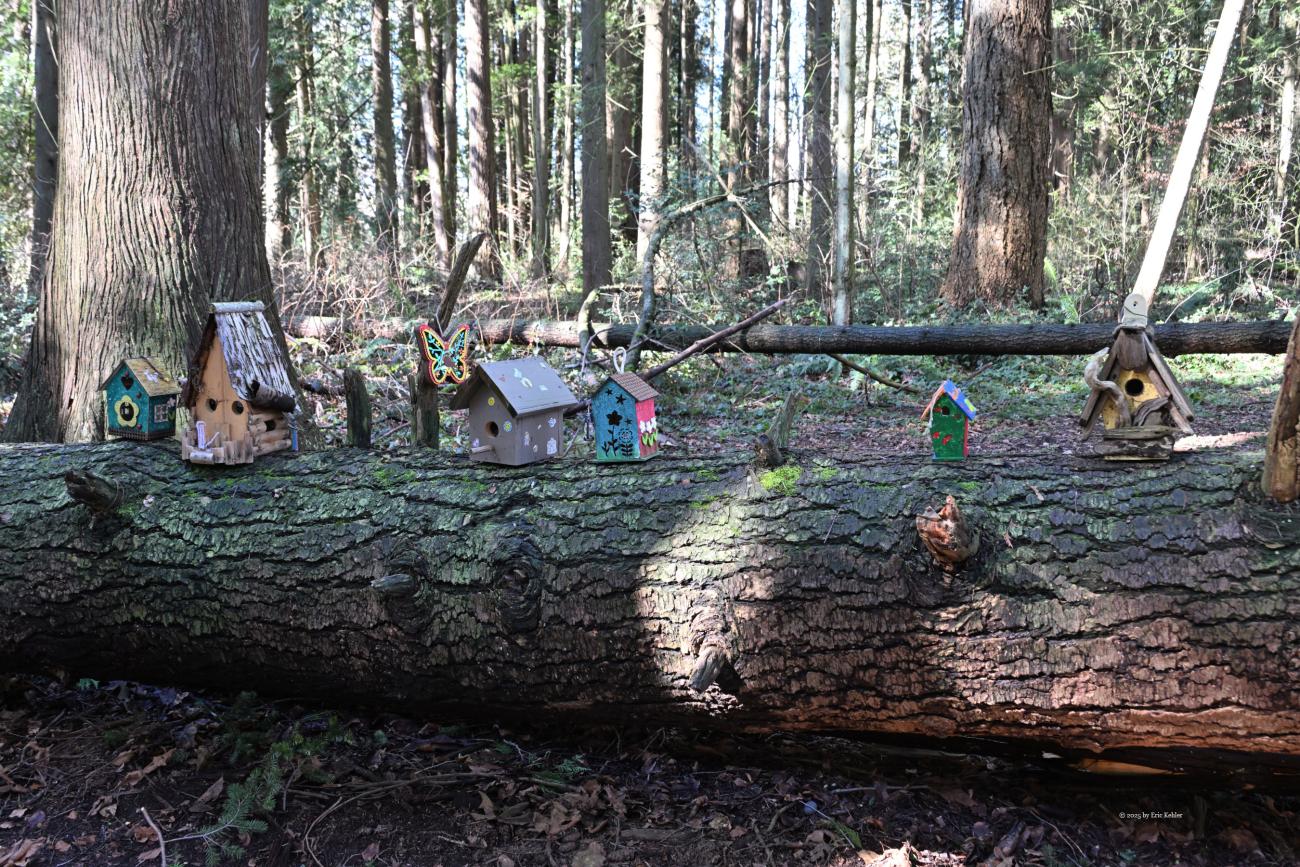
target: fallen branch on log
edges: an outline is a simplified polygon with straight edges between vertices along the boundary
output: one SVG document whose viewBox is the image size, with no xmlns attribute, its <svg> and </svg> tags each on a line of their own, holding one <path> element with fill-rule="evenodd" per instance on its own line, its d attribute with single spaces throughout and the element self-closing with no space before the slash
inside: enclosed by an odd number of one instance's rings
<svg viewBox="0 0 1300 867">
<path fill-rule="evenodd" d="M 661 458 L 637 467 L 634 485 L 625 468 L 559 461 L 519 469 L 488 467 L 422 450 L 399 454 L 344 450 L 269 457 L 247 467 L 186 467 L 167 444 L 114 444 L 0 447 L 0 668 L 55 667 L 74 675 L 116 677 L 386 705 L 405 713 L 438 707 L 496 715 L 600 717 L 753 730 L 798 729 L 948 738 L 999 738 L 1095 753 L 1119 748 L 1199 748 L 1210 763 L 1238 762 L 1213 750 L 1241 751 L 1258 767 L 1300 767 L 1300 519 L 1258 498 L 1259 453 L 1191 453 L 1162 466 L 1113 469 L 1099 461 L 988 457 L 954 466 L 888 456 L 828 463 L 794 450 L 776 479 L 755 473 L 746 454 L 708 459 Z M 916 517 L 951 494 L 985 544 L 951 575 L 938 568 L 918 535 Z M 110 480 L 124 495 L 110 516 L 70 500 L 63 476 L 68 470 Z"/>
<path fill-rule="evenodd" d="M 812 326 L 760 324 L 747 329 L 742 335 L 711 348 L 710 352 L 733 351 L 768 354 L 985 355 L 1088 355 L 1111 345 L 1115 326 L 1108 324 L 1057 325 L 1053 324 L 928 326 Z M 1165 356 L 1207 353 L 1285 353 L 1291 323 L 1279 320 L 1258 322 L 1176 323 L 1153 326 L 1154 337 Z M 569 322 L 514 320 L 491 320 L 479 323 L 480 336 L 485 343 L 579 347 L 578 326 Z M 672 349 L 688 346 L 712 332 L 713 326 L 670 325 L 651 329 L 648 336 Z M 593 322 L 592 329 L 605 347 L 627 347 L 632 340 L 635 326 Z"/>
</svg>

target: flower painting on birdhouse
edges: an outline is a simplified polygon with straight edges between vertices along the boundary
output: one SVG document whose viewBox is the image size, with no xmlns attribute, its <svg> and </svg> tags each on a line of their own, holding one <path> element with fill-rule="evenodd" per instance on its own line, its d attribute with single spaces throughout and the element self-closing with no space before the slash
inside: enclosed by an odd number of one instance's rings
<svg viewBox="0 0 1300 867">
<path fill-rule="evenodd" d="M 927 434 L 932 449 L 933 459 L 937 461 L 955 461 L 964 459 L 968 453 L 969 429 L 978 412 L 962 390 L 949 380 L 945 380 L 936 391 L 923 411 L 922 418 L 928 419 Z"/>
<path fill-rule="evenodd" d="M 156 359 L 144 357 L 127 359 L 119 363 L 101 386 L 104 394 L 106 431 L 109 436 L 146 441 L 172 437 L 175 432 L 176 409 L 181 388 Z"/>
<path fill-rule="evenodd" d="M 591 417 L 595 435 L 596 457 L 597 461 L 639 461 L 648 459 L 658 452 L 658 431 L 655 407 L 656 390 L 635 374 L 619 372 L 610 377 L 595 393 L 591 402 Z"/>
</svg>

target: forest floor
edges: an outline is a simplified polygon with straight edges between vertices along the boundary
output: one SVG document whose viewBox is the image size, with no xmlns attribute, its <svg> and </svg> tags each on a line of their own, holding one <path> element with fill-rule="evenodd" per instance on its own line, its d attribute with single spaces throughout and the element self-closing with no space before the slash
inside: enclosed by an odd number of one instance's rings
<svg viewBox="0 0 1300 867">
<path fill-rule="evenodd" d="M 1180 778 L 1098 776 L 1023 759 L 938 752 L 807 735 L 731 736 L 675 729 L 566 731 L 334 711 L 116 682 L 67 684 L 20 675 L 0 682 L 0 866 L 49 865 L 162 865 L 161 831 L 169 864 L 341 867 L 493 865 L 853 865 L 857 867 L 918 867 L 936 865 L 1294 865 L 1300 852 L 1300 797 L 1295 792 Z"/>
</svg>

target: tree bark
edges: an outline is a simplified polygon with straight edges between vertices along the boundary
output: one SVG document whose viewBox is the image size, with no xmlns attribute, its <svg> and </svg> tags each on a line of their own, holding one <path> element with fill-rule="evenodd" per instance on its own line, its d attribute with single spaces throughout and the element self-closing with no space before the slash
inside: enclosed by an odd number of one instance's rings
<svg viewBox="0 0 1300 867">
<path fill-rule="evenodd" d="M 445 709 L 495 715 L 625 718 L 630 708 L 645 722 L 753 730 L 818 730 L 936 738 L 1003 738 L 1073 750 L 1180 748 L 1241 751 L 1256 767 L 1294 766 L 1300 753 L 1300 712 L 1295 622 L 1300 618 L 1300 533 L 1291 515 L 1250 493 L 1260 454 L 1191 455 L 1165 466 L 1114 468 L 1097 462 L 993 458 L 940 467 L 926 459 L 862 458 L 826 463 L 795 450 L 781 473 L 756 475 L 742 458 L 657 459 L 638 468 L 635 487 L 621 468 L 558 461 L 517 470 L 484 467 L 422 451 L 399 457 L 349 449 L 265 460 L 213 474 L 181 466 L 171 448 L 125 443 L 82 448 L 9 447 L 0 456 L 0 667 L 52 666 L 73 676 L 120 677 L 338 701 L 381 703 L 404 712 Z M 917 534 L 916 515 L 941 505 L 951 493 L 983 545 L 954 572 L 941 569 Z M 69 500 L 63 475 L 70 470 L 116 482 L 124 502 L 99 513 Z"/>
<path fill-rule="evenodd" d="M 446 138 L 445 105 L 446 83 L 443 78 L 444 54 L 447 49 L 442 30 L 443 15 L 440 7 L 425 0 L 418 0 L 413 11 L 414 23 L 415 54 L 418 60 L 421 115 L 425 161 L 429 173 L 428 230 L 440 264 L 445 268 L 450 268 L 452 241 L 448 211 L 448 186 L 455 181 L 445 176 L 448 142 Z M 454 3 L 454 0 L 441 0 L 442 3 Z M 454 32 L 449 40 L 454 44 Z"/>
<path fill-rule="evenodd" d="M 968 5 L 969 22 L 963 63 L 962 138 L 953 250 L 942 293 L 952 305 L 964 306 L 978 299 L 999 307 L 1012 304 L 1026 289 L 1031 306 L 1042 307 L 1050 181 L 1050 92 L 1051 24 L 1050 0 L 973 0 Z"/>
<path fill-rule="evenodd" d="M 810 176 L 810 216 L 807 255 L 807 291 L 815 298 L 825 299 L 826 266 L 831 256 L 833 182 L 834 166 L 831 138 L 831 96 L 830 77 L 834 51 L 831 22 L 832 0 L 808 0 L 807 15 L 809 21 L 806 126 L 806 176 Z"/>
<path fill-rule="evenodd" d="M 833 278 L 833 302 L 832 323 L 837 326 L 848 325 L 852 320 L 851 300 L 853 268 L 854 123 L 855 119 L 854 90 L 856 78 L 856 0 L 839 0 L 838 41 L 837 123 L 835 149 L 835 236 Z"/>
<path fill-rule="evenodd" d="M 269 61 L 266 113 L 267 119 L 264 184 L 265 244 L 269 260 L 277 263 L 291 245 L 290 200 L 294 189 L 289 169 L 289 140 L 290 100 L 293 94 L 293 84 L 290 79 L 287 57 L 277 57 Z"/>
<path fill-rule="evenodd" d="M 562 115 L 559 147 L 560 171 L 558 225 L 558 247 L 554 264 L 566 281 L 570 273 L 569 262 L 571 254 L 574 205 L 575 115 L 576 96 L 574 71 L 576 62 L 574 22 L 574 2 L 567 0 L 564 4 L 564 32 L 562 52 L 563 72 L 563 99 L 557 102 L 557 113 Z"/>
<path fill-rule="evenodd" d="M 1291 50 L 1281 52 L 1281 73 L 1282 85 L 1278 101 L 1278 150 L 1274 173 L 1274 201 L 1270 213 L 1271 242 L 1281 243 L 1286 235 L 1286 222 L 1289 200 L 1298 197 L 1289 187 L 1293 171 L 1292 164 L 1297 116 L 1300 112 L 1300 60 L 1297 56 L 1300 50 L 1294 46 L 1300 43 L 1300 12 L 1290 10 L 1282 21 L 1291 34 L 1293 46 Z M 1293 242 L 1293 248 L 1300 248 L 1300 235 Z"/>
<path fill-rule="evenodd" d="M 614 19 L 618 25 L 610 35 L 607 90 L 605 97 L 609 168 L 609 198 L 613 204 L 613 230 L 630 243 L 635 243 L 637 236 L 636 203 L 638 198 L 639 166 L 636 158 L 639 139 L 639 116 L 641 72 L 638 64 L 639 56 L 632 48 L 637 44 L 635 23 L 639 0 L 613 0 L 616 11 Z"/>
<path fill-rule="evenodd" d="M 862 160 L 864 193 L 858 197 L 858 218 L 865 230 L 871 221 L 870 205 L 874 178 L 873 171 L 877 147 L 875 134 L 877 126 L 875 122 L 879 74 L 880 48 L 884 21 L 882 0 L 874 0 L 864 4 L 868 10 L 867 33 L 867 64 L 862 105 Z"/>
<path fill-rule="evenodd" d="M 772 112 L 772 132 L 770 142 L 771 179 L 775 182 L 769 193 L 769 208 L 775 221 L 788 226 L 791 221 L 790 212 L 791 185 L 782 183 L 790 178 L 789 158 L 790 82 L 790 50 L 791 0 L 778 0 L 774 5 L 776 14 L 775 29 L 773 36 L 772 90 L 775 96 Z"/>
<path fill-rule="evenodd" d="M 581 114 L 582 126 L 581 177 L 583 300 L 611 281 L 612 256 L 610 247 L 609 192 L 606 116 L 605 0 L 581 0 Z"/>
<path fill-rule="evenodd" d="M 103 436 L 102 379 L 122 358 L 147 352 L 176 372 L 185 370 L 210 300 L 258 299 L 273 304 L 258 203 L 260 192 L 256 126 L 249 97 L 248 20 L 243 4 L 177 0 L 163 12 L 146 0 L 66 0 L 59 7 L 59 87 L 64 118 L 76 116 L 76 124 L 63 124 L 53 234 L 23 383 L 3 437 L 9 440 L 87 441 Z"/>
<path fill-rule="evenodd" d="M 59 96 L 59 70 L 55 59 L 57 10 L 58 0 L 33 0 L 32 5 L 32 36 L 31 40 L 34 98 L 34 159 L 32 199 L 31 263 L 27 286 L 34 291 L 40 286 L 49 252 L 58 170 Z"/>
<path fill-rule="evenodd" d="M 920 0 L 916 5 L 917 19 L 912 23 L 915 34 L 915 79 L 909 101 L 909 160 L 915 176 L 912 191 L 912 223 L 919 227 L 924 218 L 927 177 L 925 155 L 931 111 L 929 105 L 932 56 L 931 42 L 932 30 L 932 0 Z"/>
<path fill-rule="evenodd" d="M 897 164 L 900 170 L 910 166 L 912 155 L 912 143 L 911 114 L 913 75 L 913 21 L 915 0 L 900 0 L 902 16 L 901 33 L 901 57 L 899 73 Z"/>
<path fill-rule="evenodd" d="M 533 50 L 535 61 L 534 91 L 532 100 L 533 168 L 533 179 L 531 223 L 532 235 L 532 275 L 534 279 L 545 280 L 550 270 L 550 213 L 551 205 L 550 172 L 551 167 L 548 63 L 549 47 L 547 37 L 547 0 L 536 0 L 533 35 Z"/>
<path fill-rule="evenodd" d="M 398 208 L 396 170 L 395 139 L 392 114 L 393 98 L 389 12 L 389 0 L 371 0 L 371 85 L 373 104 L 373 155 L 375 167 L 375 232 L 380 249 L 391 252 L 398 247 Z"/>
<path fill-rule="evenodd" d="M 699 9 L 696 0 L 679 0 L 680 16 L 681 96 L 679 102 L 678 141 L 679 159 L 684 168 L 696 165 L 697 134 L 695 118 L 700 72 L 699 47 L 697 43 L 697 29 Z"/>
<path fill-rule="evenodd" d="M 457 0 L 443 0 L 443 49 L 442 53 L 443 109 L 445 165 L 443 170 L 445 215 L 448 249 L 447 258 L 450 267 L 453 250 L 456 246 L 457 227 L 458 175 L 460 147 L 459 138 L 459 123 L 457 111 L 457 90 L 459 43 L 458 37 L 459 11 Z"/>
<path fill-rule="evenodd" d="M 401 213 L 410 223 L 409 227 L 399 227 L 399 232 L 404 232 L 409 243 L 428 234 L 430 219 L 430 190 L 428 180 L 430 174 L 427 162 L 428 148 L 424 139 L 422 82 L 426 79 L 426 61 L 417 47 L 416 28 L 419 17 L 417 0 L 402 0 L 399 21 L 399 56 L 401 64 L 403 145 L 401 150 L 402 182 L 405 199 Z"/>
<path fill-rule="evenodd" d="M 1266 457 L 1263 475 L 1263 488 L 1268 495 L 1280 503 L 1291 503 L 1300 498 L 1300 319 L 1292 331 L 1283 370 L 1283 377 L 1266 444 Z"/>
<path fill-rule="evenodd" d="M 489 9 L 487 0 L 465 0 L 465 31 L 467 35 L 466 61 L 468 113 L 469 175 L 467 210 L 470 233 L 487 232 L 491 241 L 484 245 L 475 263 L 480 278 L 496 281 L 500 276 L 500 264 L 497 256 L 498 226 L 495 169 L 495 140 L 491 90 L 491 52 L 489 34 Z"/>
<path fill-rule="evenodd" d="M 309 268 L 314 269 L 319 265 L 322 236 L 322 218 L 315 150 L 314 110 L 315 96 L 315 63 L 314 12 L 308 7 L 302 10 L 298 24 L 298 54 L 297 79 L 295 87 L 301 142 L 302 167 L 299 187 L 302 246 Z"/>
<path fill-rule="evenodd" d="M 667 42 L 668 18 L 668 0 L 641 0 L 640 4 L 644 17 L 644 50 L 642 67 L 641 140 L 637 256 L 638 263 L 644 258 L 650 239 L 658 225 L 665 187 L 666 133 L 665 124 L 668 95 Z"/>
</svg>

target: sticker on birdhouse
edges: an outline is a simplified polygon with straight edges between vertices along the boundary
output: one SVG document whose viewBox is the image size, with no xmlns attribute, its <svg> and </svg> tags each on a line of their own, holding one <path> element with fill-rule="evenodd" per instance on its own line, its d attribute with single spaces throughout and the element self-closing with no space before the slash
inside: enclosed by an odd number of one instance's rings
<svg viewBox="0 0 1300 867">
<path fill-rule="evenodd" d="M 936 391 L 922 412 L 922 419 L 928 419 L 926 431 L 932 451 L 933 459 L 937 461 L 961 461 L 968 455 L 970 427 L 977 415 L 977 410 L 961 389 L 949 380 L 945 380 Z"/>
<path fill-rule="evenodd" d="M 417 342 L 423 359 L 422 366 L 429 381 L 437 387 L 450 383 L 459 385 L 469 377 L 469 325 L 464 324 L 455 329 L 449 338 L 445 339 L 430 325 L 423 324 L 417 327 Z"/>
</svg>

